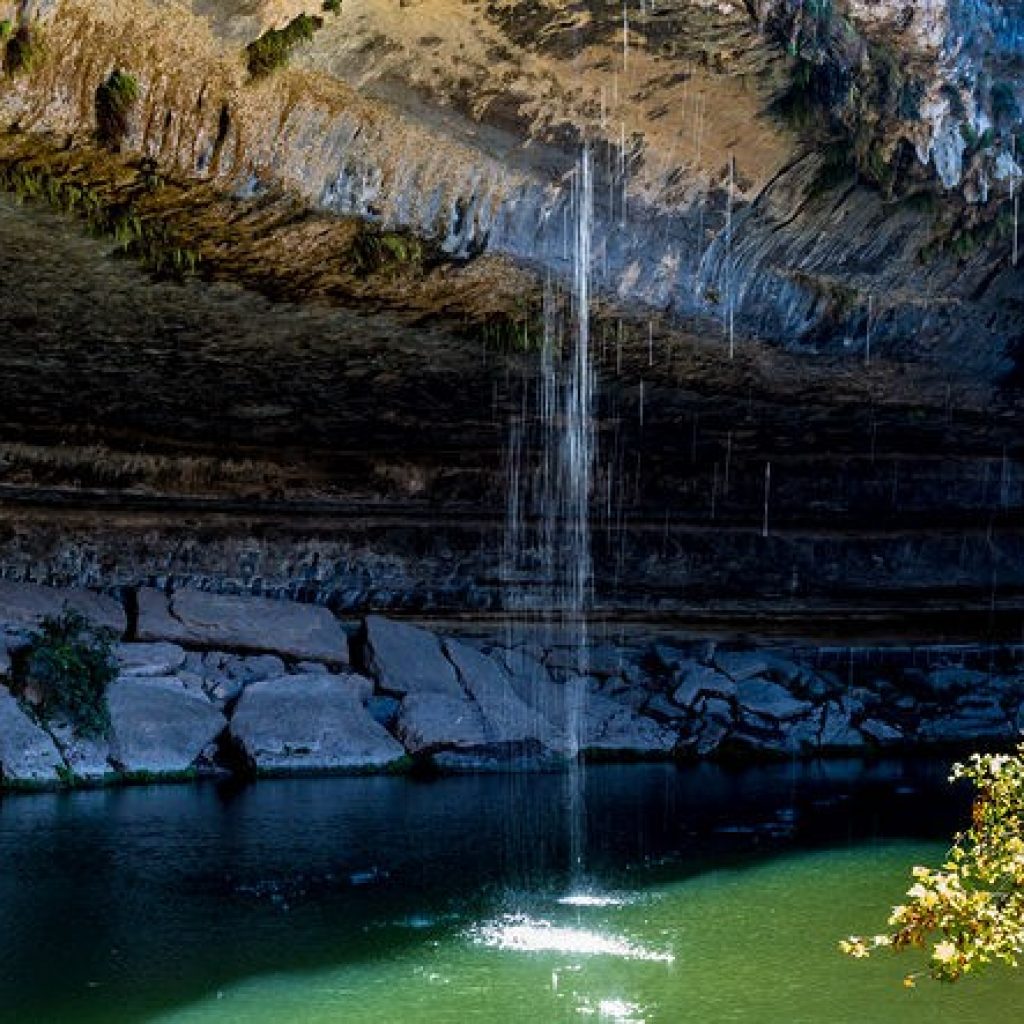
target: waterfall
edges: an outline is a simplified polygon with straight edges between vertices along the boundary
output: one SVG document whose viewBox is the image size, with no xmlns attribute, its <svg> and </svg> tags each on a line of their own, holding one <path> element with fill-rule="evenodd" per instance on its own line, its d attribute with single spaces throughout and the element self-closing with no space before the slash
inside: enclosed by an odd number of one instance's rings
<svg viewBox="0 0 1024 1024">
<path fill-rule="evenodd" d="M 567 805 L 572 871 L 582 869 L 584 820 L 582 759 L 593 577 L 590 524 L 590 506 L 596 450 L 594 419 L 596 376 L 592 355 L 590 330 L 594 208 L 592 155 L 585 146 L 572 174 L 567 209 L 572 245 L 571 291 L 567 305 L 551 280 L 545 284 L 540 349 L 525 378 L 521 403 L 510 428 L 506 525 L 503 563 L 504 605 L 509 617 L 508 642 L 510 649 L 529 636 L 545 644 L 554 641 L 575 647 L 575 678 L 561 686 L 563 707 L 550 709 L 564 721 L 567 759 Z"/>
</svg>

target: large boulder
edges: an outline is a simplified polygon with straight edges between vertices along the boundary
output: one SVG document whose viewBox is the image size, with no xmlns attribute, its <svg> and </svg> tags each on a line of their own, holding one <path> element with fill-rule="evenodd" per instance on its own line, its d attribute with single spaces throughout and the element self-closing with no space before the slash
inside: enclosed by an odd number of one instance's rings
<svg viewBox="0 0 1024 1024">
<path fill-rule="evenodd" d="M 830 702 L 826 704 L 821 727 L 819 742 L 822 749 L 842 750 L 863 747 L 865 743 L 864 736 L 851 723 L 850 707 L 847 702 Z"/>
<path fill-rule="evenodd" d="M 736 651 L 734 652 L 719 652 L 715 654 L 714 662 L 717 668 L 738 683 L 758 677 L 768 677 L 785 682 L 789 682 L 799 677 L 801 670 L 799 666 L 770 652 L 762 651 Z"/>
<path fill-rule="evenodd" d="M 109 630 L 121 637 L 127 629 L 126 613 L 121 604 L 112 598 L 82 589 L 61 589 L 0 579 L 0 634 L 19 635 L 37 628 L 44 618 L 57 616 L 68 609 L 78 612 L 96 627 Z"/>
<path fill-rule="evenodd" d="M 494 659 L 463 643 L 449 639 L 444 642 L 445 650 L 466 692 L 477 704 L 484 722 L 488 740 L 492 744 L 509 745 L 535 743 L 550 749 L 558 749 L 564 746 L 564 739 L 548 719 L 518 695 L 507 672 Z"/>
<path fill-rule="evenodd" d="M 456 696 L 434 693 L 415 693 L 403 699 L 396 725 L 396 733 L 410 754 L 425 755 L 444 750 L 481 751 L 490 747 L 490 735 L 484 718 L 477 704 L 464 695 Z"/>
<path fill-rule="evenodd" d="M 986 702 L 979 701 L 950 709 L 929 720 L 922 722 L 917 736 L 922 742 L 957 744 L 964 744 L 978 740 L 997 739 L 1009 739 L 1015 731 L 1006 713 L 996 701 Z"/>
<path fill-rule="evenodd" d="M 111 720 L 110 761 L 119 770 L 125 772 L 145 772 L 158 775 L 181 773 L 191 768 L 227 725 L 224 717 L 203 695 L 185 687 L 182 681 L 174 677 L 121 677 L 108 688 L 107 699 Z"/>
<path fill-rule="evenodd" d="M 454 667 L 444 654 L 438 637 L 426 630 L 371 614 L 366 620 L 366 653 L 367 665 L 381 691 L 398 696 L 429 693 L 462 699 L 463 693 Z"/>
<path fill-rule="evenodd" d="M 737 688 L 736 683 L 729 677 L 713 668 L 695 663 L 687 665 L 682 675 L 682 681 L 673 694 L 673 699 L 679 706 L 689 708 L 693 706 L 701 696 L 711 696 L 727 699 L 735 697 Z"/>
<path fill-rule="evenodd" d="M 951 695 L 978 690 L 984 688 L 990 678 L 987 673 L 959 666 L 945 666 L 932 670 L 926 677 L 926 685 L 934 692 L 941 695 Z"/>
<path fill-rule="evenodd" d="M 319 673 L 283 676 L 250 684 L 242 694 L 230 723 L 230 734 L 247 759 L 257 770 L 275 773 L 383 769 L 401 760 L 406 751 L 370 714 L 362 704 L 365 688 L 360 677 Z"/>
<path fill-rule="evenodd" d="M 0 686 L 0 785 L 51 785 L 60 782 L 60 771 L 66 766 L 51 736 L 28 717 L 5 687 Z"/>
<path fill-rule="evenodd" d="M 638 714 L 631 708 L 609 699 L 588 694 L 582 709 L 581 745 L 584 752 L 604 756 L 663 757 L 671 754 L 677 743 L 677 735 L 646 716 Z"/>
<path fill-rule="evenodd" d="M 749 712 L 764 718 L 783 720 L 794 718 L 809 713 L 813 708 L 813 704 L 795 699 L 784 687 L 774 683 L 758 679 L 750 679 L 739 683 L 737 687 L 736 698 L 739 706 Z"/>
<path fill-rule="evenodd" d="M 189 589 L 177 591 L 169 598 L 156 590 L 145 588 L 139 592 L 138 638 L 144 641 L 169 641 L 180 644 L 248 652 L 266 652 L 338 665 L 347 665 L 349 660 L 347 637 L 339 622 L 328 609 L 318 606 L 251 596 L 224 595 Z"/>
</svg>

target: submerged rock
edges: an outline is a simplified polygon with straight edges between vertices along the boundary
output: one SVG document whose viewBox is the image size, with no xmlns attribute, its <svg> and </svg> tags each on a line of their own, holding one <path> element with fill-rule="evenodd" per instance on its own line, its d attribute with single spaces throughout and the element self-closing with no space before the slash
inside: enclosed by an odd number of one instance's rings
<svg viewBox="0 0 1024 1024">
<path fill-rule="evenodd" d="M 364 689 L 360 677 L 311 673 L 260 681 L 248 686 L 240 699 L 230 723 L 230 734 L 249 762 L 257 771 L 294 772 L 382 769 L 401 761 L 406 751 L 367 711 L 361 700 Z"/>
<path fill-rule="evenodd" d="M 373 615 L 366 618 L 366 652 L 367 666 L 382 691 L 399 696 L 427 693 L 441 694 L 457 698 L 463 695 L 453 666 L 443 653 L 438 637 L 424 629 Z"/>
<path fill-rule="evenodd" d="M 60 772 L 66 766 L 51 736 L 28 717 L 5 687 L 0 686 L 0 783 L 7 785 L 41 785 L 54 784 L 60 781 Z"/>
<path fill-rule="evenodd" d="M 189 770 L 227 725 L 224 716 L 202 695 L 187 687 L 176 677 L 121 677 L 109 687 L 107 697 L 111 720 L 110 761 L 120 771 L 131 773 L 176 774 Z"/>
<path fill-rule="evenodd" d="M 338 621 L 328 609 L 318 606 L 251 596 L 223 595 L 188 589 L 175 592 L 170 598 L 150 588 L 143 588 L 138 595 L 138 635 L 141 640 L 162 641 L 237 651 L 268 652 L 294 658 L 347 666 L 349 659 L 347 636 Z"/>
</svg>

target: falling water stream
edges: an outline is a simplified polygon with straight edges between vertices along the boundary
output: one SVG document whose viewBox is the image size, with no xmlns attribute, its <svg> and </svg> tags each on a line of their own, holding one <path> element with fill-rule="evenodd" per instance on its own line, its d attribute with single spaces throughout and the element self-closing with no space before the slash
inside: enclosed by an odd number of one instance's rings
<svg viewBox="0 0 1024 1024">
<path fill-rule="evenodd" d="M 537 639 L 567 641 L 575 651 L 575 677 L 562 686 L 563 709 L 551 709 L 564 724 L 567 767 L 567 822 L 573 875 L 583 872 L 584 772 L 582 753 L 593 577 L 590 526 L 590 504 L 595 456 L 594 402 L 596 379 L 591 350 L 590 319 L 594 205 L 592 155 L 585 146 L 572 173 L 567 219 L 571 227 L 572 284 L 566 317 L 552 281 L 545 286 L 542 329 L 536 374 L 528 372 L 519 413 L 510 429 L 506 534 L 504 552 L 505 605 L 509 616 L 508 648 L 515 650 Z"/>
</svg>

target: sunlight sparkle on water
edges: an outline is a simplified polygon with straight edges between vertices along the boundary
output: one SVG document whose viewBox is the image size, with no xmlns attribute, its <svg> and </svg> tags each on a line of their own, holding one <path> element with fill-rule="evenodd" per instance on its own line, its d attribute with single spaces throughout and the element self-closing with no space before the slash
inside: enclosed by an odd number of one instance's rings
<svg viewBox="0 0 1024 1024">
<path fill-rule="evenodd" d="M 546 920 L 532 918 L 525 915 L 506 915 L 493 922 L 481 926 L 473 933 L 476 941 L 485 946 L 504 950 L 522 952 L 547 952 L 611 956 L 629 960 L 640 960 L 673 963 L 675 958 L 673 954 L 643 947 L 621 937 L 605 935 L 582 928 L 558 926 Z"/>
<path fill-rule="evenodd" d="M 585 893 L 578 893 L 560 897 L 557 901 L 560 905 L 578 907 L 586 907 L 601 908 L 625 906 L 629 901 L 622 897 Z"/>
<path fill-rule="evenodd" d="M 619 999 L 606 999 L 600 1001 L 596 1007 L 590 1006 L 580 1007 L 580 1015 L 595 1016 L 602 1021 L 611 1021 L 617 1024 L 645 1024 L 646 1019 L 643 1015 L 643 1009 L 638 1004 Z"/>
</svg>

